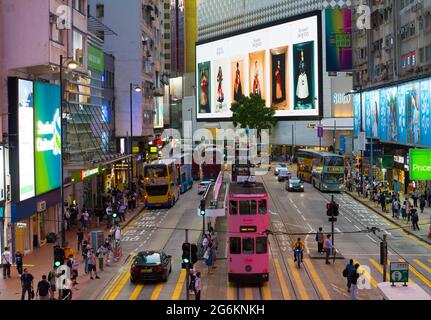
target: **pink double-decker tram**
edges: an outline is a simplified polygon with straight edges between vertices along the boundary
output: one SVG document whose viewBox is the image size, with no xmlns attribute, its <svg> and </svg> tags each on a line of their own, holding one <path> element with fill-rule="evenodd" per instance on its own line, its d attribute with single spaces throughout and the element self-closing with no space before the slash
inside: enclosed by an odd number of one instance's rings
<svg viewBox="0 0 431 320">
<path fill-rule="evenodd" d="M 241 283 L 259 282 L 268 281 L 269 277 L 269 246 L 267 230 L 269 230 L 268 197 L 268 193 L 262 183 L 244 184 L 231 183 L 229 187 L 228 204 L 228 275 L 229 281 Z"/>
</svg>

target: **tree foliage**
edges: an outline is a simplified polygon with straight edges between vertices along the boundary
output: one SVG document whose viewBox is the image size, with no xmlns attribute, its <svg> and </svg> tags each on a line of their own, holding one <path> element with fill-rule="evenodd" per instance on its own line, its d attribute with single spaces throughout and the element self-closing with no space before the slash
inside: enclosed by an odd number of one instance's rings
<svg viewBox="0 0 431 320">
<path fill-rule="evenodd" d="M 276 126 L 277 120 L 275 117 L 275 110 L 265 107 L 265 101 L 259 95 L 251 94 L 250 97 L 244 96 L 237 102 L 231 104 L 231 110 L 233 113 L 233 118 L 232 120 L 235 127 L 239 126 L 243 129 L 254 129 L 260 131 L 265 129 L 271 131 L 272 128 Z"/>
</svg>

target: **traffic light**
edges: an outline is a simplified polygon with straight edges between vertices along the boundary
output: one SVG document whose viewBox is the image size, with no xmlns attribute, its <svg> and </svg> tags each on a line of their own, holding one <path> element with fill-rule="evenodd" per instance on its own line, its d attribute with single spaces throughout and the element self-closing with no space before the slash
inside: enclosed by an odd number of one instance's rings
<svg viewBox="0 0 431 320">
<path fill-rule="evenodd" d="M 57 246 L 54 247 L 54 264 L 57 268 L 58 267 L 64 264 L 65 256 L 64 249 L 57 245 Z"/>
<path fill-rule="evenodd" d="M 182 248 L 183 253 L 182 254 L 182 269 L 185 269 L 190 268 L 191 264 L 190 257 L 190 243 L 183 243 Z"/>
<path fill-rule="evenodd" d="M 205 207 L 205 199 L 202 199 L 200 203 L 200 214 L 201 216 L 205 216 L 206 212 Z"/>
<path fill-rule="evenodd" d="M 339 206 L 335 201 L 333 202 L 327 203 L 326 207 L 327 209 L 327 216 L 331 217 L 333 216 L 335 217 L 339 215 Z"/>
<path fill-rule="evenodd" d="M 191 263 L 194 264 L 198 261 L 198 259 L 197 255 L 198 249 L 196 244 L 192 244 L 191 247 Z"/>
</svg>

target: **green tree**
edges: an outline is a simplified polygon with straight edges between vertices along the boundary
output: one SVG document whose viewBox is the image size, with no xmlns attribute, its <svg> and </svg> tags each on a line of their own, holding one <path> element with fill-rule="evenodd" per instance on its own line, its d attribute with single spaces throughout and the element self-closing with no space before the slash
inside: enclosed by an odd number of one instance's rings
<svg viewBox="0 0 431 320">
<path fill-rule="evenodd" d="M 233 116 L 232 120 L 235 127 L 239 126 L 243 129 L 256 129 L 259 135 L 262 130 L 269 130 L 269 133 L 271 133 L 271 129 L 276 126 L 277 120 L 275 117 L 275 110 L 265 107 L 265 101 L 259 95 L 251 94 L 250 97 L 245 96 L 241 98 L 238 102 L 232 103 L 231 108 L 232 113 L 233 111 Z"/>
</svg>

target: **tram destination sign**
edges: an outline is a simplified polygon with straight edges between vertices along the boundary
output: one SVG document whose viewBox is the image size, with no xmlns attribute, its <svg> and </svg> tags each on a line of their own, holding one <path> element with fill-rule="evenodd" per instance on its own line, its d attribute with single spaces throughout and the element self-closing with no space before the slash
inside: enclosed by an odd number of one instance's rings
<svg viewBox="0 0 431 320">
<path fill-rule="evenodd" d="M 392 284 L 397 283 L 404 283 L 406 284 L 409 280 L 409 263 L 405 262 L 391 262 L 390 269 L 390 281 Z"/>
</svg>

